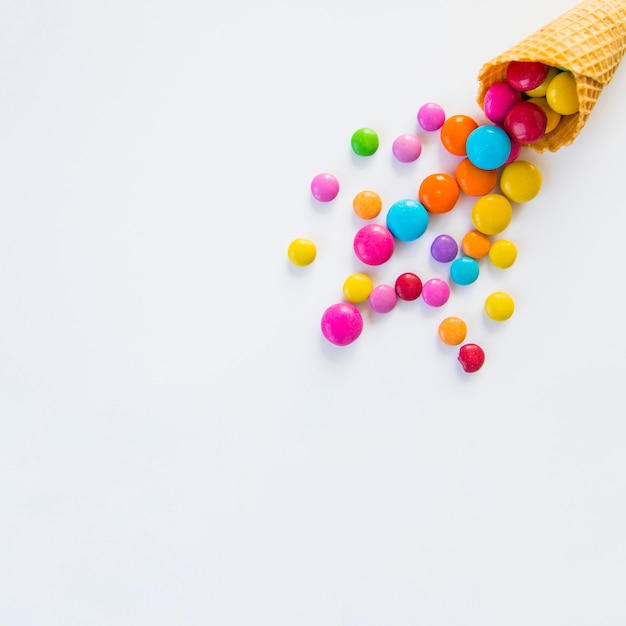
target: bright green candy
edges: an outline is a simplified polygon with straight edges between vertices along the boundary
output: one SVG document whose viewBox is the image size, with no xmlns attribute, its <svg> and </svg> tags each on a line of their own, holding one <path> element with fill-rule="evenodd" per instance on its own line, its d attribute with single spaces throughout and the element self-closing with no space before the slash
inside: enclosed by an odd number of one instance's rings
<svg viewBox="0 0 626 626">
<path fill-rule="evenodd" d="M 371 156 L 376 152 L 379 146 L 379 139 L 377 133 L 373 130 L 369 128 L 361 128 L 354 132 L 351 139 L 351 146 L 353 151 L 360 156 Z"/>
</svg>

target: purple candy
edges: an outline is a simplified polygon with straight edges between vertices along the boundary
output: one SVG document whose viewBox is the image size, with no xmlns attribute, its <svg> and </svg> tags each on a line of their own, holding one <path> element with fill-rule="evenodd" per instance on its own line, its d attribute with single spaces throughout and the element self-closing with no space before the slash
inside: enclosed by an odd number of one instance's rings
<svg viewBox="0 0 626 626">
<path fill-rule="evenodd" d="M 456 256 L 458 252 L 458 244 L 452 237 L 446 234 L 442 234 L 435 238 L 431 245 L 431 255 L 437 262 L 446 263 L 452 261 Z"/>
</svg>

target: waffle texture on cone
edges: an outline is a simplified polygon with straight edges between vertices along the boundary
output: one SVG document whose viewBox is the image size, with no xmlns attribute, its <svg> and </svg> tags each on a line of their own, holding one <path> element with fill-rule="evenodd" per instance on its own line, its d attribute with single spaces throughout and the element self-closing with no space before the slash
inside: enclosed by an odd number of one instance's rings
<svg viewBox="0 0 626 626">
<path fill-rule="evenodd" d="M 530 147 L 540 152 L 547 150 L 554 151 L 573 142 L 585 124 L 602 90 L 611 80 L 626 51 L 626 0 L 585 0 L 538 30 L 483 66 L 478 75 L 479 87 L 477 102 L 482 108 L 486 91 L 493 84 L 506 79 L 506 69 L 510 61 L 538 61 L 547 65 L 568 69 L 576 79 L 580 112 L 563 117 L 556 128 Z"/>
</svg>

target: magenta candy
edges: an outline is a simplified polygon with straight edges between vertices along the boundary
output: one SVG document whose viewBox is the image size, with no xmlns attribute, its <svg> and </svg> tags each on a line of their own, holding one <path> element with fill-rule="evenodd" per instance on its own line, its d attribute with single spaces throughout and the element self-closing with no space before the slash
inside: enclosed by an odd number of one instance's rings
<svg viewBox="0 0 626 626">
<path fill-rule="evenodd" d="M 504 122 L 504 127 L 510 137 L 521 144 L 530 144 L 539 140 L 545 133 L 547 122 L 547 117 L 545 111 L 537 105 L 528 101 L 524 101 L 517 104 L 510 108 L 505 117 Z"/>
<path fill-rule="evenodd" d="M 427 305 L 434 307 L 439 307 L 444 305 L 448 301 L 450 294 L 450 287 L 446 281 L 438 278 L 428 279 L 423 285 L 422 292 L 422 298 Z"/>
<path fill-rule="evenodd" d="M 393 236 L 387 228 L 379 224 L 367 224 L 358 230 L 354 238 L 353 246 L 356 256 L 364 263 L 368 265 L 381 265 L 390 259 L 394 251 L 394 241 Z"/>
<path fill-rule="evenodd" d="M 549 71 L 549 67 L 541 62 L 521 61 L 512 61 L 507 65 L 506 76 L 507 82 L 515 89 L 519 91 L 528 91 L 536 88 L 544 81 Z"/>
<path fill-rule="evenodd" d="M 518 90 L 514 89 L 506 82 L 493 83 L 485 93 L 483 105 L 484 113 L 489 120 L 497 124 L 502 123 L 508 110 L 514 105 L 522 101 L 522 95 Z"/>
<path fill-rule="evenodd" d="M 411 134 L 405 134 L 397 137 L 394 141 L 392 147 L 393 154 L 398 161 L 405 163 L 413 162 L 418 159 L 422 151 L 422 145 L 418 136 Z"/>
<path fill-rule="evenodd" d="M 384 314 L 389 312 L 396 306 L 397 300 L 397 296 L 395 290 L 391 285 L 382 284 L 374 287 L 369 297 L 369 304 L 373 311 L 377 313 Z"/>
<path fill-rule="evenodd" d="M 330 342 L 339 346 L 345 346 L 355 341 L 361 334 L 363 327 L 363 320 L 360 312 L 353 304 L 343 302 L 332 305 L 326 309 L 322 316 L 321 323 L 321 330 L 324 337 Z"/>
<path fill-rule="evenodd" d="M 320 202 L 328 202 L 334 200 L 339 191 L 339 184 L 337 178 L 331 174 L 327 173 L 320 173 L 313 178 L 310 186 L 312 195 Z"/>
<path fill-rule="evenodd" d="M 445 120 L 445 111 L 441 106 L 433 102 L 428 102 L 421 106 L 417 115 L 417 120 L 422 129 L 426 131 L 435 131 L 441 128 Z"/>
</svg>

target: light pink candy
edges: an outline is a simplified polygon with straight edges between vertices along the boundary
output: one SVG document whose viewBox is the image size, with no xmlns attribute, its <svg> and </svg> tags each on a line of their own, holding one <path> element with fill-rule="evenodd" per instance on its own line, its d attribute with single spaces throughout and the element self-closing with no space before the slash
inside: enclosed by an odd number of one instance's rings
<svg viewBox="0 0 626 626">
<path fill-rule="evenodd" d="M 434 307 L 439 307 L 444 305 L 448 301 L 450 294 L 450 287 L 446 281 L 438 278 L 433 278 L 428 280 L 423 284 L 422 291 L 422 298 L 427 305 Z"/>
<path fill-rule="evenodd" d="M 397 300 L 397 295 L 393 286 L 382 284 L 375 287 L 372 291 L 369 297 L 369 304 L 373 311 L 380 314 L 389 313 L 396 306 Z"/>
<path fill-rule="evenodd" d="M 396 159 L 401 162 L 406 163 L 412 162 L 418 159 L 422 151 L 422 145 L 418 136 L 411 134 L 404 134 L 397 137 L 392 144 L 392 151 Z"/>
<path fill-rule="evenodd" d="M 336 177 L 329 173 L 320 173 L 313 178 L 310 186 L 312 195 L 320 202 L 328 202 L 334 200 L 339 191 L 339 183 Z"/>
</svg>

